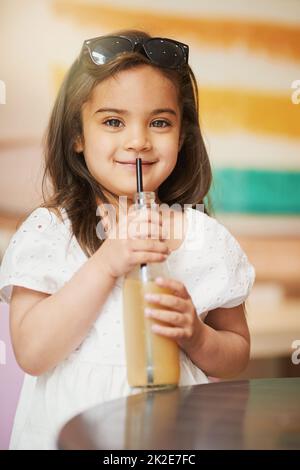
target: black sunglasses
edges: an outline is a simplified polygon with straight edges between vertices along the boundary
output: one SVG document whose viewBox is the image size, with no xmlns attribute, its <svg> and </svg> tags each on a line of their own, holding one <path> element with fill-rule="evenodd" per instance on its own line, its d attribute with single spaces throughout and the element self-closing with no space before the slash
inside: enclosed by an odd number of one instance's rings
<svg viewBox="0 0 300 470">
<path fill-rule="evenodd" d="M 188 63 L 189 47 L 187 45 L 172 39 L 155 37 L 153 38 L 135 38 L 124 36 L 102 36 L 84 41 L 80 57 L 88 54 L 93 62 L 97 65 L 102 65 L 107 63 L 118 54 L 129 52 L 138 52 L 143 54 L 149 59 L 151 63 L 168 68 L 178 68 Z"/>
</svg>

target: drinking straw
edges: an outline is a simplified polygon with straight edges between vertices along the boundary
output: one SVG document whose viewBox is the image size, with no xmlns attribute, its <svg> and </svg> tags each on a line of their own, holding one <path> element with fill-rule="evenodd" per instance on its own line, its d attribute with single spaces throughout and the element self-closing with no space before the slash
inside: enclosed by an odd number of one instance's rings
<svg viewBox="0 0 300 470">
<path fill-rule="evenodd" d="M 142 159 L 137 157 L 136 160 L 136 174 L 137 188 L 137 192 L 139 193 L 143 192 L 143 188 L 142 169 Z M 145 272 L 146 270 L 142 268 L 145 268 L 147 266 L 146 263 L 142 263 L 141 266 L 142 272 Z"/>
<path fill-rule="evenodd" d="M 137 157 L 136 160 L 136 171 L 137 187 L 137 191 L 138 193 L 143 192 L 143 186 L 142 169 L 142 159 Z"/>
<path fill-rule="evenodd" d="M 146 353 L 146 367 L 147 381 L 147 385 L 150 386 L 154 384 L 154 372 L 153 353 L 152 336 L 151 331 L 149 328 L 149 323 L 144 316 L 145 327 Z M 141 158 L 136 157 L 136 169 L 137 189 L 137 193 L 143 193 L 142 168 L 142 162 Z M 141 263 L 140 267 L 142 283 L 146 283 L 149 281 L 148 276 L 148 269 L 146 263 Z"/>
</svg>

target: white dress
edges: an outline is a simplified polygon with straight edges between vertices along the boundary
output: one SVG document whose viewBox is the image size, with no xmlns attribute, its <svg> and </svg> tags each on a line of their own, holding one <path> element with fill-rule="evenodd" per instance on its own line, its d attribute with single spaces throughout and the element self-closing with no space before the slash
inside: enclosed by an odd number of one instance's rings
<svg viewBox="0 0 300 470">
<path fill-rule="evenodd" d="M 117 281 L 106 302 L 103 306 L 95 323 L 82 343 L 68 358 L 51 370 L 37 377 L 26 374 L 17 409 L 9 449 L 55 449 L 57 435 L 63 424 L 73 416 L 96 404 L 128 395 L 132 392 L 127 382 L 122 316 L 122 285 L 124 278 L 120 277 Z M 208 311 L 220 307 L 234 307 L 246 300 L 254 281 L 254 270 L 238 243 L 225 227 L 214 219 L 192 208 L 186 209 L 188 225 L 185 238 L 180 247 L 169 255 L 168 260 L 171 277 L 179 280 L 184 283 L 192 299 L 198 314 L 204 319 Z M 0 291 L 2 300 L 9 303 L 13 284 L 51 294 L 55 293 L 68 281 L 87 259 L 71 231 L 71 225 L 65 210 L 62 210 L 63 222 L 53 213 L 45 208 L 39 208 L 33 211 L 13 236 L 3 258 L 0 273 Z M 204 373 L 194 365 L 184 352 L 180 351 L 180 385 L 187 385 L 207 383 L 208 379 Z"/>
</svg>

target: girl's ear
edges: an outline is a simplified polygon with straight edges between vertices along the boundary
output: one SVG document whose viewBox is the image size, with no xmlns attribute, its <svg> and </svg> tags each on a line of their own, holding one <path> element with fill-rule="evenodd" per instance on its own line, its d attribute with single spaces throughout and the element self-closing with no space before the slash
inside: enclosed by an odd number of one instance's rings
<svg viewBox="0 0 300 470">
<path fill-rule="evenodd" d="M 74 149 L 76 153 L 80 153 L 83 152 L 84 147 L 83 144 L 83 138 L 82 140 L 81 136 L 78 136 L 75 141 L 74 145 Z"/>
</svg>

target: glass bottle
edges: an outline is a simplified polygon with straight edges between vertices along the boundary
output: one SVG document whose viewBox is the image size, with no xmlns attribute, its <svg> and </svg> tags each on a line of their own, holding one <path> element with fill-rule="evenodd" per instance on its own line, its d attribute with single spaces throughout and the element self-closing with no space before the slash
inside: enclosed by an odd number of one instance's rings
<svg viewBox="0 0 300 470">
<path fill-rule="evenodd" d="M 146 307 L 159 308 L 158 304 L 151 303 L 144 298 L 145 293 L 160 293 L 173 294 L 169 288 L 158 286 L 155 282 L 155 277 L 171 277 L 166 262 L 150 263 L 135 266 L 124 278 L 123 291 L 123 304 L 124 326 L 127 369 L 127 377 L 130 387 L 140 387 L 152 389 L 157 387 L 162 388 L 172 387 L 178 385 L 180 372 L 179 361 L 179 347 L 174 340 L 152 332 L 151 327 L 153 323 L 165 324 L 164 323 L 145 316 L 144 311 Z M 146 207 L 157 210 L 154 192 L 141 192 L 135 194 L 135 209 Z"/>
</svg>

